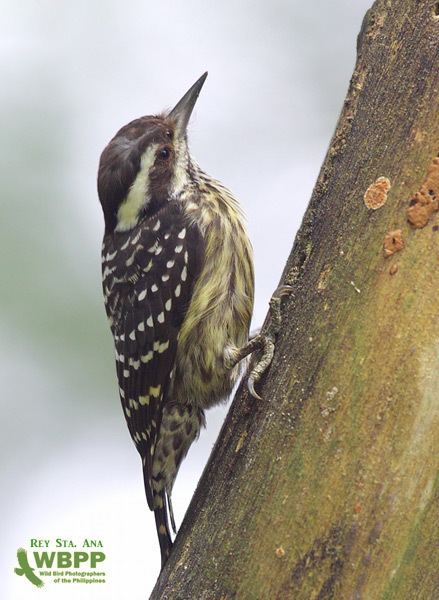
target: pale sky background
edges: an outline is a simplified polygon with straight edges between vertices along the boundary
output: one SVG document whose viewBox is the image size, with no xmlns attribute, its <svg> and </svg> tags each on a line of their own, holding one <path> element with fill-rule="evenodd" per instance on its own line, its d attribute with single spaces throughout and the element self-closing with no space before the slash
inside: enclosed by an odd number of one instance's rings
<svg viewBox="0 0 439 600">
<path fill-rule="evenodd" d="M 1 600 L 65 599 L 145 600 L 158 576 L 160 557 L 153 519 L 144 497 L 140 459 L 128 435 L 117 394 L 112 342 L 104 313 L 100 283 L 100 245 L 104 225 L 96 192 L 96 171 L 100 152 L 118 128 L 132 119 L 171 107 L 206 69 L 209 73 L 190 126 L 190 146 L 200 165 L 234 191 L 244 207 L 255 252 L 256 300 L 253 328 L 261 324 L 299 226 L 338 117 L 354 65 L 356 36 L 371 0 L 315 0 L 311 3 L 296 0 L 184 1 L 153 2 L 133 0 L 121 2 L 2 0 L 0 26 L 0 165 L 2 185 L 0 230 L 2 283 L 0 298 L 0 354 L 2 358 L 1 493 L 2 534 L 0 592 Z M 13 573 L 18 546 L 28 547 L 30 538 L 54 539 L 58 537 L 81 543 L 85 537 L 103 540 L 108 584 L 100 586 L 59 586 L 48 582 L 41 591 Z M 182 518 L 225 415 L 227 406 L 208 412 L 207 429 L 192 448 L 177 478 L 173 499 L 178 524 Z"/>
</svg>

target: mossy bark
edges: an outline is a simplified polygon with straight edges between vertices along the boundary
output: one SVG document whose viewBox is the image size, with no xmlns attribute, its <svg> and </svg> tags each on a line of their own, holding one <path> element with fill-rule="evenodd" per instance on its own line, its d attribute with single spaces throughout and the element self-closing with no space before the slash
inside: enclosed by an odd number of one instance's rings
<svg viewBox="0 0 439 600">
<path fill-rule="evenodd" d="M 439 599 L 439 218 L 439 52 L 439 3 L 432 0 L 378 0 L 368 13 L 359 40 L 357 63 L 337 128 L 281 281 L 292 285 L 295 293 L 284 303 L 283 324 L 272 366 L 259 391 L 264 399 L 255 402 L 241 385 L 178 535 L 174 550 L 152 593 L 151 599 L 196 600 L 352 599 Z"/>
</svg>

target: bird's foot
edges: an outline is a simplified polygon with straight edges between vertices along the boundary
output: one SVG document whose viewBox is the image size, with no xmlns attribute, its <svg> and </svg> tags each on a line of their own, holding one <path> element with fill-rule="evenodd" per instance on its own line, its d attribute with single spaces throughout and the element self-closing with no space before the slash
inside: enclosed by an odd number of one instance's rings
<svg viewBox="0 0 439 600">
<path fill-rule="evenodd" d="M 252 337 L 246 345 L 229 353 L 226 358 L 226 366 L 231 369 L 244 358 L 255 351 L 259 351 L 261 355 L 251 370 L 247 382 L 247 387 L 251 395 L 257 399 L 262 399 L 255 390 L 255 386 L 270 365 L 274 354 L 275 345 L 275 341 L 281 327 L 282 322 L 281 313 L 281 304 L 282 298 L 292 293 L 292 287 L 287 285 L 282 285 L 277 288 L 270 299 L 269 306 L 269 313 L 270 319 L 265 331 Z"/>
</svg>

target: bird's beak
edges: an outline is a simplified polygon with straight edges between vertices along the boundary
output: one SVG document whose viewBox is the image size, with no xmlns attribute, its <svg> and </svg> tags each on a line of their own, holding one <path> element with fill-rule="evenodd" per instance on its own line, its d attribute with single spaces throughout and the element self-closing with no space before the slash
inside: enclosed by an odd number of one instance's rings
<svg viewBox="0 0 439 600">
<path fill-rule="evenodd" d="M 175 121 L 176 133 L 178 137 L 185 135 L 186 130 L 189 120 L 198 97 L 208 74 L 206 71 L 192 86 L 169 113 L 168 116 Z"/>
</svg>

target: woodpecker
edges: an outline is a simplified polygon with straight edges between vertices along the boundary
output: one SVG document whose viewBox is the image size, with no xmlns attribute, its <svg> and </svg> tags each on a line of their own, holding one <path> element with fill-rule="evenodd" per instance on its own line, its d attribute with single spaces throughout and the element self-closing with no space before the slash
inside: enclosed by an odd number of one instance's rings
<svg viewBox="0 0 439 600">
<path fill-rule="evenodd" d="M 241 360 L 256 348 L 263 348 L 263 357 L 250 374 L 248 386 L 252 394 L 257 397 L 254 385 L 269 363 L 273 352 L 273 340 L 260 335 L 249 341 L 249 326 L 253 308 L 254 282 L 252 251 L 240 205 L 228 189 L 204 173 L 188 152 L 187 127 L 193 109 L 206 78 L 206 72 L 188 91 L 172 110 L 158 115 L 141 117 L 122 127 L 105 148 L 101 156 L 98 174 L 98 193 L 106 223 L 102 251 L 102 275 L 105 306 L 114 340 L 120 399 L 130 434 L 141 457 L 146 495 L 149 508 L 154 511 L 163 565 L 168 558 L 172 545 L 169 521 L 176 532 L 170 497 L 180 463 L 205 422 L 204 410 L 225 400 L 239 377 Z"/>
</svg>

